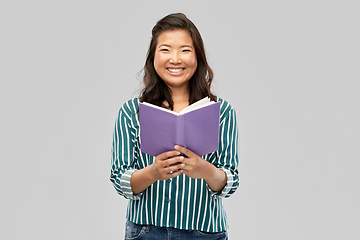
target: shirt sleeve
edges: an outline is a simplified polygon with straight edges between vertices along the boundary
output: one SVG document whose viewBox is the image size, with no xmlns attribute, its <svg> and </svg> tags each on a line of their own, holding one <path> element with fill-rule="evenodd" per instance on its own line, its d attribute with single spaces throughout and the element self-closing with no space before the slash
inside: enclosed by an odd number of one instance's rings
<svg viewBox="0 0 360 240">
<path fill-rule="evenodd" d="M 227 177 L 227 183 L 221 192 L 214 192 L 208 185 L 208 189 L 213 197 L 217 197 L 224 198 L 230 197 L 236 190 L 239 186 L 240 182 L 238 167 L 239 160 L 238 157 L 238 131 L 236 115 L 235 109 L 233 109 L 226 101 L 221 108 L 223 108 L 222 115 L 220 118 L 220 136 L 219 149 L 217 153 L 215 158 L 210 162 L 214 165 L 225 172 Z"/>
<path fill-rule="evenodd" d="M 137 170 L 137 166 L 135 156 L 135 134 L 131 124 L 131 120 L 125 110 L 122 107 L 119 112 L 118 116 L 115 122 L 115 126 L 113 134 L 113 141 L 111 151 L 112 155 L 111 162 L 111 169 L 110 180 L 118 194 L 128 199 L 139 200 L 142 194 L 141 193 L 134 195 L 130 183 L 131 174 Z"/>
</svg>

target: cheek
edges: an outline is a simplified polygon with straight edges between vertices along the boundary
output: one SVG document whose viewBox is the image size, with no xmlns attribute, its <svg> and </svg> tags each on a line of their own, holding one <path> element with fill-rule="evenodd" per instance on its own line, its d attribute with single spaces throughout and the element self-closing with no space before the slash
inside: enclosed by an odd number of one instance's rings
<svg viewBox="0 0 360 240">
<path fill-rule="evenodd" d="M 197 60 L 196 56 L 191 58 L 188 60 L 188 65 L 191 67 L 196 69 L 197 67 Z"/>
<path fill-rule="evenodd" d="M 161 56 L 157 55 L 155 55 L 154 58 L 154 66 L 156 70 L 160 69 L 162 66 L 163 68 L 166 61 Z"/>
<path fill-rule="evenodd" d="M 193 62 L 195 68 L 197 68 L 197 60 L 195 56 L 194 60 L 194 64 Z"/>
<path fill-rule="evenodd" d="M 192 67 L 196 67 L 197 65 L 197 60 L 196 55 L 190 55 L 192 56 L 188 56 L 186 60 L 186 61 L 188 65 L 188 66 Z"/>
<path fill-rule="evenodd" d="M 159 58 L 155 56 L 154 59 L 154 67 L 157 72 L 158 72 L 159 67 L 160 63 L 159 62 Z"/>
</svg>

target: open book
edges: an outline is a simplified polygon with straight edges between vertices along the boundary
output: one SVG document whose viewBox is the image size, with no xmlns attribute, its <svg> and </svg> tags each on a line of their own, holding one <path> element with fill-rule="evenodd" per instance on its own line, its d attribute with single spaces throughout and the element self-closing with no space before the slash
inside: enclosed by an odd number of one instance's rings
<svg viewBox="0 0 360 240">
<path fill-rule="evenodd" d="M 174 150 L 174 145 L 179 145 L 187 148 L 200 156 L 213 152 L 218 150 L 219 138 L 220 102 L 213 102 L 207 97 L 188 106 L 179 113 L 148 103 L 139 103 L 140 132 L 141 146 L 141 151 L 151 155 L 156 156 L 167 151 Z"/>
</svg>

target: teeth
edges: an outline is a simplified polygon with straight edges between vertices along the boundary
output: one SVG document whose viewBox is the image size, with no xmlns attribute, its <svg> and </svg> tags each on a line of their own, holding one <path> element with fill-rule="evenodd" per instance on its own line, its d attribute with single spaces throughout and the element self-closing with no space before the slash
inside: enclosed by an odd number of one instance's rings
<svg viewBox="0 0 360 240">
<path fill-rule="evenodd" d="M 168 68 L 169 71 L 173 73 L 178 73 L 183 71 L 185 69 L 181 68 L 174 69 L 172 68 Z"/>
</svg>

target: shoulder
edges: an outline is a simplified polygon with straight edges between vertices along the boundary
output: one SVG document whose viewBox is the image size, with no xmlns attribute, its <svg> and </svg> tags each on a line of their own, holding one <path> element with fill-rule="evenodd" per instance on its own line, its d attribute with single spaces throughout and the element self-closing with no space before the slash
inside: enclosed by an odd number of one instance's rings
<svg viewBox="0 0 360 240">
<path fill-rule="evenodd" d="M 134 98 L 124 102 L 119 111 L 119 115 L 125 115 L 123 116 L 129 119 L 129 120 L 133 119 L 136 115 L 138 111 L 139 103 L 139 98 Z"/>
<path fill-rule="evenodd" d="M 226 100 L 219 97 L 217 97 L 217 101 L 221 102 L 220 108 L 220 112 L 221 118 L 224 118 L 229 116 L 230 115 L 235 115 L 235 110 L 231 104 L 227 101 Z"/>
</svg>

